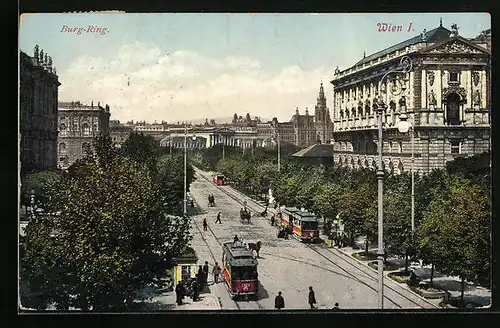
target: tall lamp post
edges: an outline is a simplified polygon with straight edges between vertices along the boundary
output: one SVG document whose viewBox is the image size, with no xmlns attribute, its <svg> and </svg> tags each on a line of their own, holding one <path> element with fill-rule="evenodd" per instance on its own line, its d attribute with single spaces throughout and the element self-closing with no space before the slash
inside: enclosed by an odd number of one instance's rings
<svg viewBox="0 0 500 328">
<path fill-rule="evenodd" d="M 373 105 L 375 110 L 376 110 L 378 118 L 378 165 L 376 174 L 378 185 L 378 244 L 377 248 L 378 270 L 378 307 L 383 310 L 383 300 L 384 296 L 383 287 L 383 267 L 384 257 L 383 234 L 383 180 L 384 176 L 383 161 L 383 115 L 387 106 L 384 103 L 382 96 L 382 84 L 387 76 L 391 74 L 401 73 L 406 74 L 412 69 L 412 61 L 407 55 L 401 58 L 399 67 L 395 69 L 390 70 L 383 75 L 379 82 L 378 87 L 379 92 L 378 103 Z M 391 89 L 392 93 L 396 95 L 400 93 Z"/>
<path fill-rule="evenodd" d="M 184 198 L 183 211 L 184 217 L 187 217 L 187 126 L 185 126 L 184 145 Z M 192 139 L 194 142 L 196 139 L 196 137 L 194 133 Z"/>
<path fill-rule="evenodd" d="M 415 224 L 414 220 L 415 214 L 415 197 L 414 188 L 415 184 L 414 179 L 414 127 L 413 120 L 409 123 L 409 118 L 407 114 L 406 107 L 406 101 L 404 95 L 400 101 L 401 113 L 399 117 L 400 121 L 398 124 L 398 128 L 399 132 L 404 133 L 410 132 L 411 146 L 411 223 L 412 239 L 415 229 Z"/>
</svg>

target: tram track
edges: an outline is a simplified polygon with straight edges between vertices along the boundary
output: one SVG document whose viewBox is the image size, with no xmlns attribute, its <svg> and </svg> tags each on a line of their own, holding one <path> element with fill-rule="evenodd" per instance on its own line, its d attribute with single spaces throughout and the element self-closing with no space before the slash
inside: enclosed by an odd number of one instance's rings
<svg viewBox="0 0 500 328">
<path fill-rule="evenodd" d="M 265 308 L 260 304 L 258 300 L 254 301 L 247 301 L 244 303 L 240 303 L 231 298 L 231 296 L 228 290 L 226 284 L 226 290 L 232 301 L 235 305 L 238 310 L 265 310 Z M 192 221 L 200 235 L 203 241 L 207 247 L 211 256 L 214 261 L 214 263 L 217 262 L 215 255 L 212 250 L 204 235 L 202 231 L 194 219 Z M 224 246 L 220 240 L 211 228 L 208 226 L 208 230 L 220 247 Z M 255 304 L 257 308 L 253 307 L 245 307 L 250 304 Z"/>
<path fill-rule="evenodd" d="M 224 186 L 221 186 L 216 189 L 223 193 L 240 204 L 245 206 L 256 213 L 260 213 L 259 211 L 265 207 L 251 198 L 238 191 L 229 192 Z M 304 243 L 303 244 L 308 248 L 333 265 L 343 271 L 346 275 L 371 289 L 376 292 L 377 292 L 376 288 L 361 280 L 359 277 L 348 271 L 320 252 L 319 249 L 324 249 L 319 247 L 319 245 L 311 245 Z M 325 251 L 345 263 L 359 272 L 365 277 L 372 281 L 377 282 L 379 277 L 374 277 L 375 272 L 368 272 L 360 268 L 332 250 L 327 248 L 326 247 Z M 421 308 L 424 308 L 420 304 L 387 284 L 384 284 L 384 289 L 388 290 L 392 292 L 407 301 Z M 203 174 L 201 170 L 196 168 L 195 169 L 199 175 L 205 180 L 211 183 L 213 182 Z M 384 298 L 402 310 L 403 307 L 385 295 Z M 281 258 L 286 260 L 299 261 L 296 259 L 290 259 L 277 255 L 266 253 L 266 254 L 277 258 Z M 415 295 L 428 304 L 435 308 L 435 305 L 420 297 Z M 244 195 L 239 197 L 234 194 L 235 192 Z M 374 270 L 370 268 L 365 268 L 369 270 Z M 249 200 L 252 206 L 250 207 Z"/>
</svg>

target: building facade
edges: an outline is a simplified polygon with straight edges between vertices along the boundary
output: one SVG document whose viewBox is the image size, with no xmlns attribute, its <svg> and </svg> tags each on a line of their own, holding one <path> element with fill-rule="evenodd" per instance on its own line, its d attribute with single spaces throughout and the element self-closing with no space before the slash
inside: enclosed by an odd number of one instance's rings
<svg viewBox="0 0 500 328">
<path fill-rule="evenodd" d="M 429 172 L 435 168 L 443 168 L 447 162 L 457 157 L 471 156 L 490 150 L 491 76 L 491 55 L 485 40 L 472 41 L 458 36 L 458 28 L 454 24 L 451 30 L 445 29 L 441 23 L 439 27 L 386 49 L 364 58 L 352 67 L 341 72 L 337 69 L 332 83 L 334 87 L 334 160 L 336 165 L 357 168 L 366 167 L 375 168 L 377 164 L 378 134 L 376 113 L 373 106 L 380 94 L 387 107 L 384 117 L 383 147 L 384 167 L 396 173 L 410 170 L 412 149 L 411 134 L 398 132 L 401 96 L 405 96 L 409 121 L 413 128 L 414 168 L 416 172 Z M 397 67 L 402 56 L 411 57 L 414 67 L 406 77 L 398 76 L 385 79 L 379 91 L 379 81 L 386 72 Z"/>
<path fill-rule="evenodd" d="M 57 108 L 59 83 L 55 67 L 52 66 L 52 58 L 42 51 L 37 45 L 34 50 L 34 56 L 32 57 L 21 51 L 20 56 L 20 133 L 21 137 L 20 144 L 21 171 L 23 175 L 29 172 L 55 169 L 57 166 L 57 123 L 58 115 Z"/>
<path fill-rule="evenodd" d="M 117 148 L 121 148 L 122 145 L 128 138 L 133 131 L 132 127 L 121 124 L 119 120 L 111 120 L 109 124 L 109 133 L 112 140 L 114 144 Z"/>
<path fill-rule="evenodd" d="M 330 144 L 331 142 L 333 130 L 333 123 L 330 117 L 330 111 L 326 104 L 326 98 L 324 92 L 323 83 L 321 82 L 319 94 L 317 99 L 317 103 L 315 107 L 315 116 L 314 121 L 316 133 L 316 141 L 325 144 Z"/>
<path fill-rule="evenodd" d="M 93 145 L 94 138 L 101 135 L 110 135 L 110 110 L 108 105 L 101 107 L 99 103 L 95 107 L 92 101 L 91 105 L 85 105 L 78 102 L 60 102 L 58 110 L 59 111 L 58 124 L 59 133 L 58 138 L 58 166 L 62 169 L 66 169 L 79 159 L 83 158 Z"/>
</svg>

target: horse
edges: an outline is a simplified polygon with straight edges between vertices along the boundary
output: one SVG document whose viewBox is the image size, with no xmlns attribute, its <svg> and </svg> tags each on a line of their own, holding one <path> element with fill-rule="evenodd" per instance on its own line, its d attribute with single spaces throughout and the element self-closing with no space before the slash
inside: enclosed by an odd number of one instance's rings
<svg viewBox="0 0 500 328">
<path fill-rule="evenodd" d="M 248 248 L 253 251 L 256 251 L 257 255 L 257 258 L 259 258 L 259 252 L 261 248 L 262 243 L 261 242 L 261 241 L 256 242 L 258 243 L 248 243 Z"/>
</svg>

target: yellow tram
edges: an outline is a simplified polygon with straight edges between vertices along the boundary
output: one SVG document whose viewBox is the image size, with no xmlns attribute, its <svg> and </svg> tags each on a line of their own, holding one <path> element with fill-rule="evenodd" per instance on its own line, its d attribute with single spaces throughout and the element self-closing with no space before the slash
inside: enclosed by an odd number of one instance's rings
<svg viewBox="0 0 500 328">
<path fill-rule="evenodd" d="M 319 237 L 319 225 L 318 218 L 312 213 L 306 211 L 302 211 L 295 207 L 285 207 L 281 213 L 281 223 L 283 227 L 289 227 L 289 231 L 298 239 L 302 241 L 306 241 L 315 242 Z"/>
</svg>

